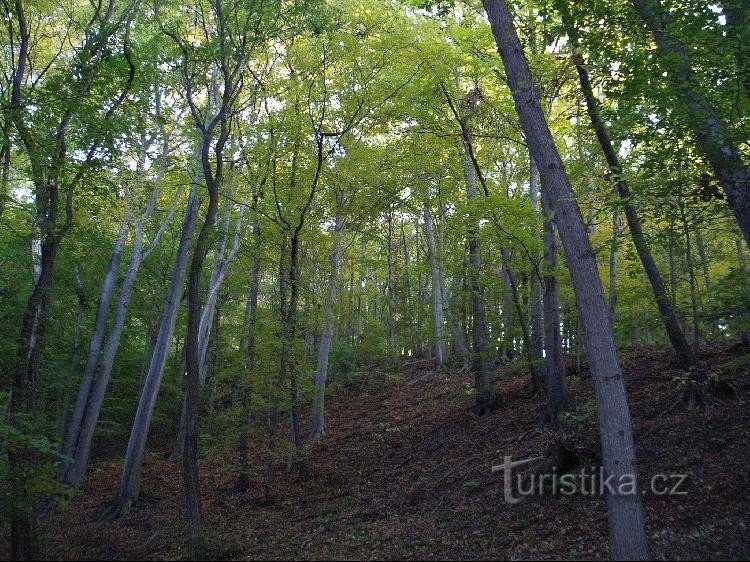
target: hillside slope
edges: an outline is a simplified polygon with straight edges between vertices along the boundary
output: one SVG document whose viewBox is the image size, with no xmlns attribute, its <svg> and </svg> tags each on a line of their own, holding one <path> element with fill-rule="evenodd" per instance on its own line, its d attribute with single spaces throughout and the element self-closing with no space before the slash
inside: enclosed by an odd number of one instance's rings
<svg viewBox="0 0 750 562">
<path fill-rule="evenodd" d="M 424 363 L 405 367 L 400 381 L 381 380 L 331 398 L 327 436 L 308 450 L 310 477 L 305 483 L 281 469 L 276 503 L 266 507 L 259 504 L 260 476 L 256 477 L 254 492 L 244 497 L 231 493 L 232 475 L 222 468 L 234 461 L 232 452 L 202 460 L 204 511 L 213 558 L 396 559 L 528 559 L 586 559 L 606 557 L 606 511 L 604 498 L 580 495 L 536 496 L 516 506 L 503 502 L 503 477 L 489 469 L 509 454 L 515 459 L 544 456 L 560 441 L 585 455 L 596 456 L 596 431 L 587 371 L 570 377 L 578 408 L 563 433 L 538 427 L 544 397 L 528 398 L 526 377 L 498 382 L 503 407 L 480 419 L 471 415 L 471 376 L 454 374 L 425 379 Z M 737 391 L 722 397 L 723 406 L 705 415 L 676 410 L 664 414 L 664 405 L 675 389 L 670 352 L 658 349 L 639 349 L 624 354 L 627 387 L 631 398 L 642 481 L 658 473 L 688 475 L 682 496 L 643 496 L 648 531 L 656 558 L 750 559 L 750 475 L 747 468 L 750 457 L 750 357 L 725 346 L 703 356 L 703 367 L 728 379 Z M 154 497 L 137 505 L 127 516 L 116 522 L 97 522 L 95 515 L 117 485 L 120 461 L 101 462 L 94 466 L 86 492 L 76 496 L 63 513 L 43 522 L 43 550 L 50 559 L 169 559 L 185 557 L 181 465 L 164 460 L 163 452 L 153 453 L 144 469 L 144 491 Z"/>
</svg>

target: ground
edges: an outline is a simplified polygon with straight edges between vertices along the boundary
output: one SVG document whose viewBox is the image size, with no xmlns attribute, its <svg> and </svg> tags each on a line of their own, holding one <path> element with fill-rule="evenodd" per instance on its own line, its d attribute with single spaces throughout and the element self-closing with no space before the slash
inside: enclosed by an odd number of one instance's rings
<svg viewBox="0 0 750 562">
<path fill-rule="evenodd" d="M 329 398 L 328 430 L 323 439 L 306 450 L 311 474 L 304 483 L 281 467 L 275 503 L 260 505 L 260 469 L 249 494 L 232 493 L 233 475 L 224 468 L 235 462 L 232 450 L 201 459 L 203 504 L 211 559 L 601 559 L 607 557 L 606 505 L 602 498 L 589 495 L 541 495 L 514 506 L 503 502 L 503 476 L 490 470 L 508 454 L 517 459 L 547 455 L 557 442 L 595 461 L 597 438 L 590 380 L 586 369 L 569 377 L 577 408 L 562 431 L 539 427 L 544 397 L 528 398 L 528 377 L 507 375 L 497 384 L 503 405 L 483 418 L 471 413 L 471 376 L 454 373 L 425 378 L 427 363 L 406 364 L 398 377 L 378 376 L 374 381 Z M 687 474 L 683 496 L 644 495 L 646 526 L 656 559 L 750 559 L 750 477 L 747 468 L 750 457 L 750 356 L 728 345 L 717 345 L 702 356 L 702 369 L 730 383 L 733 389 L 720 396 L 722 403 L 711 412 L 664 411 L 675 391 L 677 370 L 667 349 L 649 348 L 623 352 L 625 378 L 632 406 L 641 479 L 647 483 L 654 474 Z M 96 516 L 116 485 L 121 464 L 118 459 L 96 461 L 84 492 L 77 494 L 63 511 L 42 521 L 42 549 L 47 559 L 180 559 L 186 557 L 181 464 L 167 461 L 167 450 L 151 452 L 143 473 L 144 489 L 151 499 L 138 503 L 128 515 L 114 522 L 98 522 Z"/>
</svg>

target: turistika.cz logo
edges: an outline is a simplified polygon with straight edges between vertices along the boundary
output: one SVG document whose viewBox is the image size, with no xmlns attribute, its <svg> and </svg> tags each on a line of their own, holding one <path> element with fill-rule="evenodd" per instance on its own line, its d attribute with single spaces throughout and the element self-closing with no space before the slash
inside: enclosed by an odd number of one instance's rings
<svg viewBox="0 0 750 562">
<path fill-rule="evenodd" d="M 627 496 L 638 493 L 638 484 L 636 476 L 632 474 L 614 475 L 606 475 L 603 467 L 586 467 L 577 472 L 558 475 L 554 466 L 551 473 L 539 474 L 524 474 L 516 473 L 514 479 L 513 469 L 545 458 L 537 457 L 517 461 L 513 461 L 511 456 L 505 456 L 503 464 L 492 466 L 492 473 L 503 471 L 504 481 L 504 498 L 506 503 L 516 504 L 522 501 L 524 497 L 539 495 L 557 495 L 570 496 L 578 494 L 585 496 L 602 496 L 606 494 Z M 656 474 L 649 481 L 649 486 L 640 490 L 643 495 L 649 492 L 658 496 L 676 496 L 687 495 L 684 485 L 687 475 L 681 474 Z"/>
</svg>

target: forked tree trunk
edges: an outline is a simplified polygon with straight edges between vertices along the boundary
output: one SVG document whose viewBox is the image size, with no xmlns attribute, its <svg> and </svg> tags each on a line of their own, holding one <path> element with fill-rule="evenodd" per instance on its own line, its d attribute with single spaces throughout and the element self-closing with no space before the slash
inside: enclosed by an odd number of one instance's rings
<svg viewBox="0 0 750 562">
<path fill-rule="evenodd" d="M 157 204 L 166 170 L 169 147 L 168 137 L 164 137 L 158 177 L 142 214 L 135 222 L 134 240 L 130 262 L 125 276 L 120 287 L 114 317 L 106 337 L 104 347 L 97 360 L 94 370 L 96 379 L 92 388 L 89 380 L 90 393 L 86 400 L 84 414 L 79 428 L 70 428 L 69 437 L 74 440 L 72 454 L 73 462 L 64 477 L 66 485 L 74 487 L 82 486 L 87 469 L 94 432 L 100 414 L 127 316 L 128 309 L 138 274 L 142 263 L 159 243 L 163 234 L 170 223 L 183 190 L 179 188 L 175 195 L 172 206 L 165 216 L 148 246 L 144 248 L 144 233 L 146 225 L 153 213 Z M 143 173 L 143 161 L 139 159 L 138 169 Z M 101 291 L 109 284 L 106 277 Z M 79 391 L 79 401 L 83 390 L 83 383 Z"/>
<path fill-rule="evenodd" d="M 101 350 L 106 335 L 111 301 L 115 293 L 117 280 L 126 239 L 129 228 L 130 216 L 122 221 L 101 287 L 93 333 L 90 340 L 88 355 L 71 418 L 66 430 L 66 435 L 63 447 L 63 454 L 71 459 L 74 455 L 83 418 L 85 414 L 97 367 L 99 363 Z M 68 485 L 74 485 L 66 476 L 64 479 Z"/>
<path fill-rule="evenodd" d="M 228 224 L 231 217 L 231 208 L 226 208 L 223 236 L 218 240 L 205 303 L 202 307 L 200 315 L 198 356 L 199 360 L 199 379 L 201 387 L 207 379 L 208 349 L 220 290 L 239 249 L 239 237 L 241 226 L 241 218 L 236 221 L 231 247 L 227 249 L 229 235 Z M 187 424 L 186 411 L 186 399 L 183 403 L 174 449 L 169 460 L 180 460 L 183 456 Z"/>
<path fill-rule="evenodd" d="M 109 517 L 118 517 L 124 514 L 137 499 L 140 492 L 140 475 L 148 433 L 171 344 L 178 313 L 192 240 L 196 226 L 199 202 L 194 188 L 189 197 L 181 234 L 165 305 L 161 320 L 156 342 L 144 383 L 127 446 L 120 485 L 117 495 L 108 513 Z"/>
<path fill-rule="evenodd" d="M 563 244 L 583 325 L 583 331 L 597 402 L 603 464 L 606 475 L 616 481 L 634 480 L 632 489 L 617 488 L 607 496 L 610 543 L 610 558 L 617 559 L 645 560 L 649 557 L 638 478 L 629 406 L 602 284 L 600 280 L 595 257 L 577 201 L 533 86 L 533 79 L 514 25 L 512 13 L 504 0 L 485 0 L 484 4 L 505 69 L 507 79 L 530 151 L 540 170 L 543 199 L 553 211 Z"/>
</svg>

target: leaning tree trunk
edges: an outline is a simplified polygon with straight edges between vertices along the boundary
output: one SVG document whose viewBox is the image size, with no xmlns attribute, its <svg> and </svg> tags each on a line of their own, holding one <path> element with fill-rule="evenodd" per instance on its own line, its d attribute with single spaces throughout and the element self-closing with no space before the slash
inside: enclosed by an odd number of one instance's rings
<svg viewBox="0 0 750 562">
<path fill-rule="evenodd" d="M 227 226 L 231 213 L 228 208 L 225 223 L 224 235 L 218 243 L 210 278 L 207 296 L 200 315 L 198 357 L 199 355 L 199 379 L 201 387 L 205 382 L 207 378 L 207 367 L 208 349 L 211 338 L 211 330 L 213 326 L 219 292 L 234 260 L 239 250 L 239 238 L 241 219 L 237 220 L 232 241 L 232 245 L 227 251 L 226 247 L 229 235 Z M 187 425 L 186 410 L 186 399 L 184 399 L 174 449 L 169 459 L 175 461 L 183 458 Z"/>
<path fill-rule="evenodd" d="M 540 170 L 543 199 L 553 211 L 563 244 L 582 321 L 585 342 L 597 401 L 602 455 L 605 474 L 616 482 L 635 481 L 632 491 L 628 493 L 620 487 L 607 495 L 611 559 L 646 560 L 649 556 L 639 487 L 629 406 L 608 309 L 594 254 L 577 201 L 533 86 L 533 79 L 514 25 L 512 13 L 504 0 L 484 0 L 484 4 L 505 69 L 508 83 L 530 151 Z"/>
<path fill-rule="evenodd" d="M 331 254 L 331 267 L 325 304 L 323 326 L 318 349 L 312 417 L 312 426 L 309 438 L 310 442 L 318 440 L 325 433 L 325 391 L 328 373 L 328 363 L 336 315 L 334 310 L 342 265 L 344 248 L 343 243 L 344 217 L 343 194 L 338 190 L 336 194 L 337 204 L 333 234 L 333 248 Z"/>
<path fill-rule="evenodd" d="M 646 240 L 638 213 L 632 200 L 630 190 L 619 158 L 612 144 L 604 122 L 601 116 L 588 73 L 579 54 L 575 58 L 576 67 L 591 123 L 614 178 L 614 184 L 623 205 L 626 218 L 633 242 L 641 262 L 650 282 L 667 334 L 681 366 L 688 367 L 695 363 L 695 358 L 683 332 L 666 291 L 663 279 Z M 559 2 L 558 6 L 568 29 L 568 33 L 574 45 L 579 45 L 578 36 L 564 2 Z"/>
<path fill-rule="evenodd" d="M 125 457 L 121 481 L 117 496 L 107 515 L 114 518 L 124 514 L 137 499 L 140 491 L 140 475 L 148 433 L 162 379 L 177 318 L 190 250 L 191 243 L 196 226 L 199 201 L 194 189 L 189 198 L 164 310 L 161 320 L 156 342 L 132 427 Z"/>
<path fill-rule="evenodd" d="M 107 330 L 107 322 L 110 312 L 110 304 L 116 290 L 117 278 L 129 228 L 130 216 L 122 221 L 101 287 L 93 333 L 90 339 L 88 357 L 85 365 L 71 419 L 66 429 L 63 447 L 63 454 L 70 459 L 74 456 L 81 426 L 86 410 L 100 357 L 101 349 L 104 342 Z M 66 462 L 61 468 L 61 475 L 65 474 L 69 466 Z M 67 476 L 64 479 L 67 485 L 73 485 Z"/>
<path fill-rule="evenodd" d="M 688 52 L 681 40 L 668 30 L 671 18 L 659 0 L 632 0 L 633 4 L 650 31 L 658 50 L 659 55 L 668 67 L 667 78 L 672 88 L 688 118 L 688 123 L 696 137 L 698 147 L 711 167 L 719 183 L 722 187 L 746 241 L 750 242 L 750 171 L 724 122 L 701 89 L 692 66 Z"/>
<path fill-rule="evenodd" d="M 159 181 L 153 190 L 142 217 L 136 224 L 131 260 L 120 290 L 114 318 L 106 339 L 105 345 L 96 369 L 97 375 L 96 381 L 91 391 L 76 442 L 73 463 L 65 477 L 66 484 L 73 487 L 79 487 L 83 484 L 89 461 L 91 446 L 95 430 L 104 401 L 115 359 L 119 346 L 135 284 L 141 265 L 158 243 L 170 223 L 177 204 L 182 193 L 182 188 L 176 192 L 173 204 L 147 248 L 143 247 L 144 228 L 155 207 L 161 190 Z"/>
</svg>

